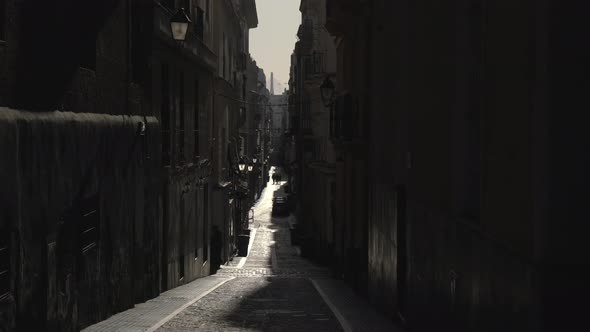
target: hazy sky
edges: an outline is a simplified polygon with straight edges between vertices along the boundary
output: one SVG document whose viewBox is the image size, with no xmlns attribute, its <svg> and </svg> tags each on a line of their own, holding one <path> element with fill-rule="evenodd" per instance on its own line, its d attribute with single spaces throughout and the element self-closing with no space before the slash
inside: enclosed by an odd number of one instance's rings
<svg viewBox="0 0 590 332">
<path fill-rule="evenodd" d="M 290 57 L 295 45 L 297 30 L 301 20 L 301 15 L 299 11 L 300 0 L 256 0 L 257 11 L 259 23 L 257 28 L 250 30 L 250 52 L 259 67 L 264 69 L 268 81 L 270 81 L 270 73 L 274 71 L 275 81 L 275 94 L 280 94 L 284 88 L 288 88 L 289 73 L 290 65 Z M 280 83 L 277 87 L 277 81 Z"/>
</svg>

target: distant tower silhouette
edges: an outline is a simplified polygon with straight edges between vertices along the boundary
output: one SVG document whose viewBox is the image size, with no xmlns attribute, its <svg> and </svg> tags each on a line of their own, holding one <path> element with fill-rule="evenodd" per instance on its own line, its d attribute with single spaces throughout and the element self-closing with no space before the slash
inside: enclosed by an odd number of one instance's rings
<svg viewBox="0 0 590 332">
<path fill-rule="evenodd" d="M 270 94 L 273 95 L 274 95 L 274 74 L 275 73 L 271 72 L 271 85 Z"/>
</svg>

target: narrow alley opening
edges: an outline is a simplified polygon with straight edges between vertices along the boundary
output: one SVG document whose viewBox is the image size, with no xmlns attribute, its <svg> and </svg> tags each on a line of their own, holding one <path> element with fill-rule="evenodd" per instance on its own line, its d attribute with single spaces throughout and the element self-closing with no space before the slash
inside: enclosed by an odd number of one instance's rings
<svg viewBox="0 0 590 332">
<path fill-rule="evenodd" d="M 362 331 L 545 332 L 579 330 L 586 322 L 590 274 L 589 226 L 590 132 L 584 115 L 590 108 L 590 0 L 0 0 L 0 332 L 151 331 Z"/>
</svg>

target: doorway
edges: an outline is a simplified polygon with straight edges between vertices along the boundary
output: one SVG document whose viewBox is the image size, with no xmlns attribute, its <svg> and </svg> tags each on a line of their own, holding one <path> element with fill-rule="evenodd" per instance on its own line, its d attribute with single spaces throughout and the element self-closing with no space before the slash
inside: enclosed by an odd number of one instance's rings
<svg viewBox="0 0 590 332">
<path fill-rule="evenodd" d="M 397 242 L 398 246 L 397 253 L 398 266 L 397 271 L 397 283 L 398 305 L 398 313 L 402 321 L 405 321 L 407 312 L 408 290 L 408 270 L 407 229 L 407 202 L 405 185 L 397 185 L 395 188 L 396 220 L 397 230 Z"/>
</svg>

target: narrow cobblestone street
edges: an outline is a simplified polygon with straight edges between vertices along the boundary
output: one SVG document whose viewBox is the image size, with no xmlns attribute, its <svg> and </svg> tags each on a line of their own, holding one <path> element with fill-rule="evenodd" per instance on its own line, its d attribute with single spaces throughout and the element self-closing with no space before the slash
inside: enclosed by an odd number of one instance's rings
<svg viewBox="0 0 590 332">
<path fill-rule="evenodd" d="M 328 269 L 314 264 L 300 256 L 298 248 L 291 244 L 290 227 L 296 221 L 294 217 L 272 217 L 272 197 L 284 195 L 283 185 L 274 185 L 270 181 L 254 208 L 254 217 L 250 224 L 251 233 L 248 257 L 236 257 L 214 275 L 196 280 L 180 287 L 168 291 L 153 299 L 87 328 L 85 332 L 110 331 L 160 331 L 259 331 L 263 332 L 286 331 L 372 331 L 399 331 L 391 323 L 378 314 L 363 300 L 357 297 L 343 282 L 332 279 Z"/>
<path fill-rule="evenodd" d="M 252 239 L 248 257 L 236 257 L 229 266 L 223 266 L 217 274 L 221 276 L 235 277 L 186 309 L 162 326 L 156 331 L 343 331 L 338 321 L 328 306 L 314 287 L 310 278 L 324 278 L 328 276 L 328 270 L 316 266 L 300 257 L 296 248 L 291 245 L 289 227 L 289 223 L 293 221 L 291 217 L 279 218 L 271 217 L 273 196 L 284 194 L 281 186 L 269 183 L 254 209 L 254 219 L 250 226 Z"/>
</svg>

